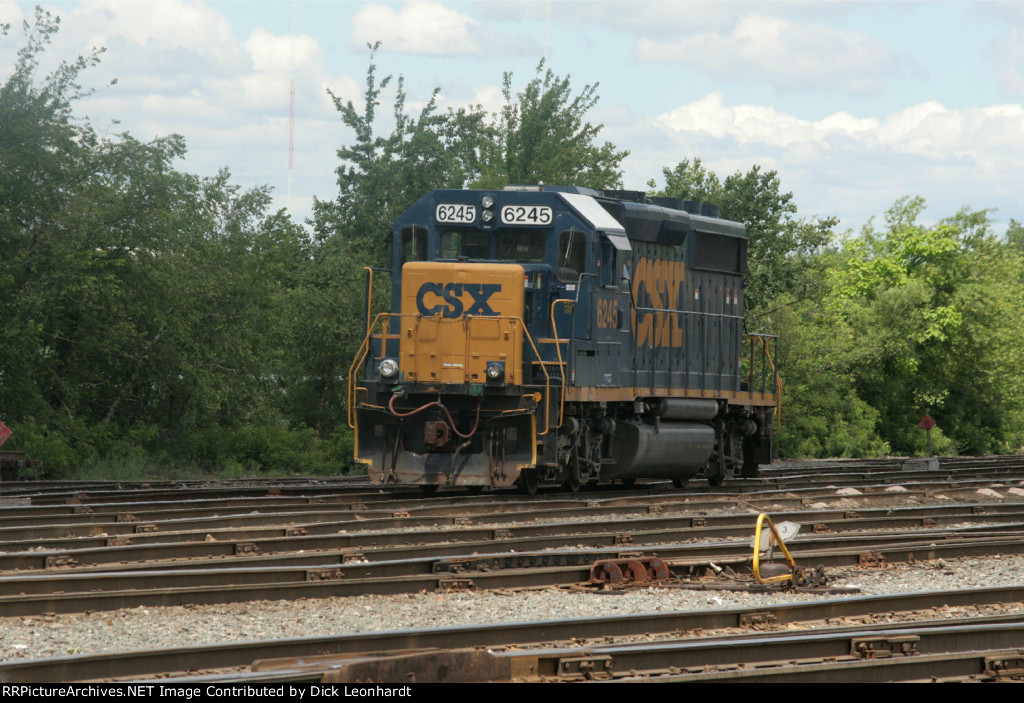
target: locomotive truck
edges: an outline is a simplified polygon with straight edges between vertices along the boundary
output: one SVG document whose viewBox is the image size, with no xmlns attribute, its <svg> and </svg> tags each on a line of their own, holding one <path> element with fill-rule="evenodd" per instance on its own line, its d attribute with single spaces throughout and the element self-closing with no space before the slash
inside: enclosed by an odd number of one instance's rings
<svg viewBox="0 0 1024 703">
<path fill-rule="evenodd" d="M 544 484 L 563 485 L 575 491 L 585 484 L 613 481 L 631 486 L 638 478 L 671 479 L 678 487 L 700 474 L 714 486 L 733 476 L 756 476 L 760 464 L 769 463 L 782 388 L 773 361 L 775 336 L 745 333 L 744 296 L 747 244 L 744 225 L 719 218 L 717 207 L 634 192 L 540 185 L 508 187 L 501 191 L 435 190 L 423 196 L 394 222 L 390 268 L 391 310 L 370 316 L 374 271 L 369 269 L 365 337 L 349 372 L 349 419 L 355 431 L 355 456 L 375 483 L 419 485 L 429 493 L 440 487 L 496 488 L 517 485 L 531 494 Z"/>
</svg>

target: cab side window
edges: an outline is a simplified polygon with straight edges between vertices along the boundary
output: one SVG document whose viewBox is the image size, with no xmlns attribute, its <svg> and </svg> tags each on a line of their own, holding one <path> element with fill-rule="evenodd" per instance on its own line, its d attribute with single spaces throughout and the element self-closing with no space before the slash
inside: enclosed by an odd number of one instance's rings
<svg viewBox="0 0 1024 703">
<path fill-rule="evenodd" d="M 586 254 L 586 234 L 579 230 L 571 229 L 562 232 L 559 237 L 559 248 L 557 276 L 561 282 L 576 282 L 580 274 L 585 270 Z"/>
<path fill-rule="evenodd" d="M 413 226 L 402 229 L 401 233 L 401 245 L 400 266 L 411 261 L 424 261 L 428 259 L 427 248 L 427 229 L 420 227 Z"/>
</svg>

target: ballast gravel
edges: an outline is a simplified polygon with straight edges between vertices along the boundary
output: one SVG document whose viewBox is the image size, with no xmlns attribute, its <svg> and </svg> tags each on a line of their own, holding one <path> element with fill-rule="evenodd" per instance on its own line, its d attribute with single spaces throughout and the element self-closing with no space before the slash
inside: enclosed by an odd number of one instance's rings
<svg viewBox="0 0 1024 703">
<path fill-rule="evenodd" d="M 622 615 L 639 613 L 757 607 L 802 600 L 844 597 L 782 593 L 761 594 L 657 588 L 623 592 L 583 593 L 552 589 L 532 591 L 491 591 L 354 597 L 291 601 L 267 601 L 211 606 L 155 607 L 77 614 L 0 618 L 0 659 L 6 660 L 257 640 L 389 630 L 447 627 L 461 625 Z M 887 565 L 883 568 L 845 568 L 828 570 L 833 586 L 856 586 L 864 595 L 1024 584 L 1024 555 Z"/>
</svg>

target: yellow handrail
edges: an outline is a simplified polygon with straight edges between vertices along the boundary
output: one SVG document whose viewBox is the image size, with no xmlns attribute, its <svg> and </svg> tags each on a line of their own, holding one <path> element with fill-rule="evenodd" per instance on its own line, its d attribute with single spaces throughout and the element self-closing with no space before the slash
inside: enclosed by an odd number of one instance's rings
<svg viewBox="0 0 1024 703">
<path fill-rule="evenodd" d="M 551 304 L 550 315 L 552 334 L 554 340 L 562 384 L 562 391 L 560 397 L 559 419 L 557 429 L 562 427 L 564 416 L 564 406 L 566 379 L 565 376 L 565 366 L 561 355 L 560 346 L 563 340 L 559 338 L 558 332 L 554 317 L 555 309 L 555 305 L 560 303 L 571 305 L 575 305 L 576 301 L 569 299 L 555 299 Z M 571 337 L 565 340 L 567 342 L 571 341 Z"/>
<path fill-rule="evenodd" d="M 350 368 L 347 383 L 347 396 L 348 424 L 350 428 L 355 429 L 354 417 L 355 395 L 356 390 L 354 384 L 357 369 L 361 366 L 368 352 L 369 343 L 372 337 L 371 331 L 382 317 L 386 318 L 390 318 L 390 313 L 382 312 L 375 317 L 372 324 L 368 325 L 367 332 L 357 352 Z"/>
<path fill-rule="evenodd" d="M 777 429 L 781 429 L 781 402 L 783 386 L 768 345 L 769 340 L 774 338 L 767 335 L 743 333 L 743 338 L 750 340 L 750 347 L 748 380 L 749 392 L 753 394 L 754 386 L 754 359 L 758 342 L 762 347 L 762 356 L 769 362 L 776 388 L 776 412 L 775 417 L 777 425 Z"/>
<path fill-rule="evenodd" d="M 367 325 L 366 334 L 369 335 L 370 329 L 370 317 L 372 309 L 373 291 L 373 267 L 366 266 L 362 268 L 368 272 L 369 279 L 368 280 L 367 304 L 366 313 L 366 319 Z"/>
</svg>

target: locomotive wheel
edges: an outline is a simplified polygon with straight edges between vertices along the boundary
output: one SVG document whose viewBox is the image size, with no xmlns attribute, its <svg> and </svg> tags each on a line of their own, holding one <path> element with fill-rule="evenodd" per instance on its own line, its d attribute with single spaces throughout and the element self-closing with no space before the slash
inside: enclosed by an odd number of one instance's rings
<svg viewBox="0 0 1024 703">
<path fill-rule="evenodd" d="M 570 464 L 568 468 L 569 479 L 562 485 L 574 494 L 580 491 L 582 484 L 580 473 L 580 464 L 579 455 L 574 451 L 570 459 Z"/>
<path fill-rule="evenodd" d="M 517 483 L 521 492 L 528 495 L 536 495 L 539 487 L 539 478 L 536 470 L 522 470 Z"/>
<path fill-rule="evenodd" d="M 683 488 L 687 485 L 689 478 L 672 478 L 672 484 L 675 488 L 679 489 Z"/>
<path fill-rule="evenodd" d="M 714 475 L 707 478 L 709 485 L 713 487 L 719 487 L 723 485 L 724 481 L 724 477 L 720 475 Z"/>
</svg>

